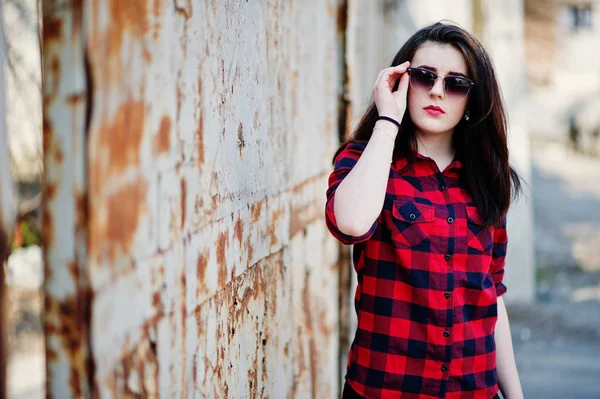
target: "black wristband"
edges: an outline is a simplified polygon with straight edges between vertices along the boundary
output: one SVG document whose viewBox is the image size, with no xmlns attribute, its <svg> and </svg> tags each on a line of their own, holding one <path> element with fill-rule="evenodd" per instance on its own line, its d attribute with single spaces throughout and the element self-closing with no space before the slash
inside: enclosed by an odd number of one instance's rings
<svg viewBox="0 0 600 399">
<path fill-rule="evenodd" d="M 397 126 L 400 131 L 401 126 L 400 122 L 390 117 L 379 115 L 376 120 L 386 120 L 390 122 L 391 122 Z"/>
</svg>

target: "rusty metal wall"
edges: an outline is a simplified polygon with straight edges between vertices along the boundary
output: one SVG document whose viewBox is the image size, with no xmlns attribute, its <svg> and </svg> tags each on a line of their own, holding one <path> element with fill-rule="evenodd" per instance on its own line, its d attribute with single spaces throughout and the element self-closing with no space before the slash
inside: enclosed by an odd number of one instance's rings
<svg viewBox="0 0 600 399">
<path fill-rule="evenodd" d="M 81 28 L 81 4 L 63 1 L 43 2 L 43 131 L 44 167 L 42 233 L 44 241 L 45 279 L 45 298 L 43 322 L 45 334 L 47 367 L 47 394 L 51 397 L 90 397 L 89 378 L 91 371 L 89 359 L 89 319 L 90 293 L 86 275 L 87 194 L 85 137 L 86 85 L 84 62 L 84 50 Z"/>
<path fill-rule="evenodd" d="M 339 261 L 339 247 L 323 223 L 326 181 L 343 124 L 337 118 L 344 110 L 344 69 L 345 1 L 323 0 L 306 3 L 271 0 L 253 2 L 172 0 L 85 1 L 44 1 L 44 96 L 46 313 L 45 322 L 48 357 L 48 395 L 54 397 L 336 397 L 339 386 Z"/>
</svg>

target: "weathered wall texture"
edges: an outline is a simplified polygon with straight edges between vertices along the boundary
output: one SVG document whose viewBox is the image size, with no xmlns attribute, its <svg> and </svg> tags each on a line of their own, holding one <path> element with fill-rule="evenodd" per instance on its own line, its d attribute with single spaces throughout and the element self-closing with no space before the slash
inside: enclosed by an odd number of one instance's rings
<svg viewBox="0 0 600 399">
<path fill-rule="evenodd" d="M 87 375 L 97 396 L 107 398 L 140 395 L 150 397 L 335 397 L 338 387 L 338 246 L 322 222 L 326 183 L 338 138 L 338 105 L 343 85 L 340 40 L 344 30 L 344 9 L 334 0 L 305 4 L 277 1 L 247 2 L 241 1 L 116 1 L 44 2 L 46 201 L 45 215 L 48 365 L 48 393 L 59 398 L 87 396 Z M 88 341 L 92 353 L 89 364 L 85 356 Z"/>
</svg>

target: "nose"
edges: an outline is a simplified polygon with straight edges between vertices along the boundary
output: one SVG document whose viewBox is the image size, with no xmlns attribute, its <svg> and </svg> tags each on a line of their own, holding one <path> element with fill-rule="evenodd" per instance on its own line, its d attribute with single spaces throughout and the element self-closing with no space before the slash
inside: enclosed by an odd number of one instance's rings
<svg viewBox="0 0 600 399">
<path fill-rule="evenodd" d="M 442 78 L 438 77 L 435 82 L 433 87 L 432 88 L 429 93 L 431 97 L 436 97 L 443 98 L 445 90 L 444 89 L 444 81 Z"/>
</svg>

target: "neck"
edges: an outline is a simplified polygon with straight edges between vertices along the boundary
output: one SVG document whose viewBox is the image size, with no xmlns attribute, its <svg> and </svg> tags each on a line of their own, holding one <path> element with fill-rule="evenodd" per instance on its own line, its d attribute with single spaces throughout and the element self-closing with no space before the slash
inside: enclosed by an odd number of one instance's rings
<svg viewBox="0 0 600 399">
<path fill-rule="evenodd" d="M 417 144 L 417 151 L 422 155 L 431 158 L 435 160 L 440 159 L 453 158 L 454 154 L 454 150 L 452 142 L 453 134 L 453 130 L 440 134 L 429 134 L 421 132 L 417 130 L 416 134 Z"/>
</svg>

